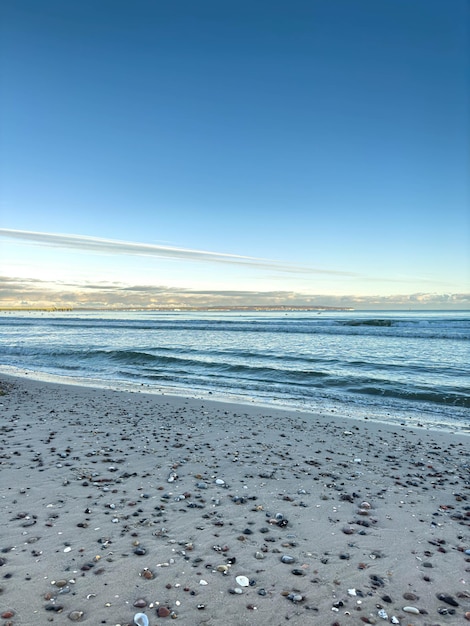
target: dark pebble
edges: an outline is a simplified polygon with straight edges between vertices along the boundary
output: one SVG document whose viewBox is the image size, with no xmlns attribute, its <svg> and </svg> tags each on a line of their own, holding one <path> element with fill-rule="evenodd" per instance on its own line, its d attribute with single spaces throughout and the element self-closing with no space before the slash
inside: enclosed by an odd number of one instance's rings
<svg viewBox="0 0 470 626">
<path fill-rule="evenodd" d="M 445 602 L 445 603 L 455 607 L 459 606 L 459 603 L 450 595 L 442 593 L 437 593 L 436 596 L 440 601 Z"/>
<path fill-rule="evenodd" d="M 418 600 L 419 598 L 420 597 L 415 594 L 411 593 L 406 593 L 402 595 L 405 600 L 414 601 Z"/>
<path fill-rule="evenodd" d="M 46 604 L 44 608 L 45 608 L 46 611 L 58 612 L 62 612 L 64 607 L 62 606 L 64 605 L 56 604 Z"/>
</svg>

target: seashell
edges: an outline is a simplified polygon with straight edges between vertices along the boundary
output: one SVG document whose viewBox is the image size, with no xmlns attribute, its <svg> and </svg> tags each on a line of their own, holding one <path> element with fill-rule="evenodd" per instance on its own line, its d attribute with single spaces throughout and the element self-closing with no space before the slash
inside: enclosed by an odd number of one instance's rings
<svg viewBox="0 0 470 626">
<path fill-rule="evenodd" d="M 137 626 L 149 626 L 149 621 L 147 616 L 143 613 L 136 613 L 133 618 L 134 622 Z"/>
<path fill-rule="evenodd" d="M 235 580 L 236 580 L 237 584 L 241 586 L 242 587 L 248 587 L 250 583 L 249 578 L 245 576 L 237 576 Z"/>
</svg>

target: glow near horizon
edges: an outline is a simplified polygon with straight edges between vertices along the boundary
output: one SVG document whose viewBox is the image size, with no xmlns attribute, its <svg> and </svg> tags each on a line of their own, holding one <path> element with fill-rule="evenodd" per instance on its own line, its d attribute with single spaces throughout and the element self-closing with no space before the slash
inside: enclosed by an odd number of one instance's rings
<svg viewBox="0 0 470 626">
<path fill-rule="evenodd" d="M 460 0 L 449 6 L 434 0 L 368 2 L 336 0 L 280 2 L 271 6 L 268 17 L 261 5 L 180 2 L 178 9 L 143 0 L 137 9 L 120 0 L 63 4 L 55 0 L 7 2 L 0 7 L 1 34 L 7 54 L 1 59 L 5 94 L 0 110 L 4 149 L 0 155 L 1 191 L 0 273 L 6 283 L 0 303 L 62 301 L 107 303 L 156 301 L 241 304 L 296 302 L 368 307 L 469 307 L 468 145 L 468 35 L 464 27 L 469 7 Z"/>
<path fill-rule="evenodd" d="M 467 294 L 459 294 L 439 296 L 428 293 L 410 293 L 400 296 L 373 296 L 364 292 L 359 296 L 343 296 L 332 291 L 332 283 L 360 280 L 361 284 L 378 282 L 383 283 L 384 279 L 356 275 L 352 272 L 292 266 L 271 260 L 205 251 L 191 250 L 151 244 L 111 240 L 93 237 L 0 229 L 0 237 L 10 243 L 9 257 L 18 261 L 5 268 L 15 279 L 5 280 L 3 306 L 13 306 L 15 302 L 7 299 L 10 287 L 12 297 L 36 298 L 18 301 L 17 305 L 105 306 L 209 305 L 289 305 L 368 306 L 375 305 L 392 307 L 397 305 L 463 307 L 470 301 Z M 317 284 L 319 276 L 328 277 L 328 290 L 323 294 L 310 294 L 302 289 L 308 275 L 314 276 Z M 209 264 L 212 268 L 208 280 L 200 269 L 188 275 L 189 267 Z M 156 266 L 165 277 L 165 285 L 153 276 Z M 82 258 L 76 270 L 73 261 L 77 254 Z M 289 273 L 289 288 L 282 276 Z M 149 263 L 148 257 L 158 260 L 157 265 Z M 34 255 L 37 263 L 31 264 L 30 260 Z M 142 265 L 140 257 L 144 257 L 148 260 Z M 227 278 L 233 287 L 227 289 Z M 260 280 L 264 289 L 257 289 Z M 231 278 L 234 265 L 236 271 Z"/>
</svg>

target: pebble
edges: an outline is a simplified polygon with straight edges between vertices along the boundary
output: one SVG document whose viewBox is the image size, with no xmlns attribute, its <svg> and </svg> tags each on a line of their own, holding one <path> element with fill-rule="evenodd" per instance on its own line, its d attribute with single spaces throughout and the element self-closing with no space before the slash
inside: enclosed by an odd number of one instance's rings
<svg viewBox="0 0 470 626">
<path fill-rule="evenodd" d="M 84 613 L 83 611 L 75 610 L 73 611 L 72 611 L 68 614 L 68 618 L 72 621 L 74 621 L 76 622 L 81 620 L 84 615 Z"/>
<path fill-rule="evenodd" d="M 171 614 L 171 610 L 164 606 L 160 606 L 157 610 L 157 616 L 162 618 L 167 617 Z"/>
<path fill-rule="evenodd" d="M 405 606 L 404 608 L 403 606 L 403 611 L 412 614 L 419 615 L 420 613 L 419 609 L 415 607 L 411 606 Z"/>
<path fill-rule="evenodd" d="M 247 587 L 250 585 L 250 581 L 248 577 L 241 575 L 239 576 L 237 576 L 235 580 L 236 580 L 237 584 L 241 586 L 242 587 Z"/>
<path fill-rule="evenodd" d="M 301 602 L 304 598 L 301 594 L 293 593 L 289 594 L 288 594 L 287 598 L 291 601 L 295 603 Z"/>
<path fill-rule="evenodd" d="M 287 564 L 291 564 L 295 563 L 296 560 L 295 557 L 294 557 L 290 555 L 285 555 L 281 556 L 281 562 Z"/>
<path fill-rule="evenodd" d="M 305 576 L 305 571 L 301 569 L 296 568 L 291 571 L 292 574 L 298 576 Z"/>
<path fill-rule="evenodd" d="M 435 595 L 439 600 L 448 604 L 452 606 L 457 607 L 459 606 L 459 603 L 450 595 L 442 593 L 439 593 Z"/>
<path fill-rule="evenodd" d="M 419 598 L 416 594 L 410 593 L 406 593 L 402 595 L 404 599 L 410 601 L 415 601 L 419 599 Z"/>
</svg>

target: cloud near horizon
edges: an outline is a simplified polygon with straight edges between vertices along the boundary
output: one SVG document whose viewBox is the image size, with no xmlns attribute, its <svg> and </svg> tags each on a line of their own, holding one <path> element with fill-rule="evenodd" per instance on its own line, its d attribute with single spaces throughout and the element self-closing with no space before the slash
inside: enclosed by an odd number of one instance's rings
<svg viewBox="0 0 470 626">
<path fill-rule="evenodd" d="M 388 309 L 393 308 L 444 308 L 459 309 L 470 308 L 470 294 L 449 294 L 421 293 L 380 296 L 304 294 L 293 291 L 201 290 L 149 285 L 130 285 L 115 283 L 53 283 L 36 279 L 1 277 L 0 308 L 30 307 L 35 308 L 137 308 L 148 309 L 162 307 L 179 307 L 244 306 L 321 306 Z"/>
<path fill-rule="evenodd" d="M 231 254 L 166 246 L 161 245 L 140 243 L 78 235 L 47 233 L 0 228 L 0 237 L 27 242 L 48 247 L 57 247 L 99 254 L 145 256 L 200 262 L 204 262 L 243 265 L 248 267 L 293 273 L 320 274 L 351 277 L 359 275 L 352 272 L 297 266 L 274 260 Z"/>
</svg>

